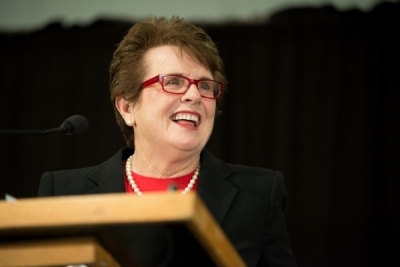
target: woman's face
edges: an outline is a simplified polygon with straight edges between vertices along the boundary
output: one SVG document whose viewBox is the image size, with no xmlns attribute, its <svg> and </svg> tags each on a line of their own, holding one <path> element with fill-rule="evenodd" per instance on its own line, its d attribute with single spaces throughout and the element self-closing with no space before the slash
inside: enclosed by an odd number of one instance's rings
<svg viewBox="0 0 400 267">
<path fill-rule="evenodd" d="M 137 102 L 131 107 L 132 111 L 132 115 L 131 120 L 134 126 L 135 147 L 140 148 L 158 149 L 158 151 L 164 151 L 171 148 L 183 151 L 187 151 L 200 152 L 206 144 L 211 134 L 213 127 L 216 108 L 216 100 L 201 97 L 196 86 L 192 84 L 187 92 L 183 95 L 179 95 L 167 93 L 162 90 L 161 84 L 158 82 L 143 89 Z M 147 70 L 144 80 L 148 79 L 160 74 L 178 74 L 189 78 L 196 79 L 206 78 L 213 79 L 213 77 L 209 71 L 195 59 L 177 47 L 173 46 L 161 46 L 150 49 L 145 55 L 145 65 Z"/>
</svg>

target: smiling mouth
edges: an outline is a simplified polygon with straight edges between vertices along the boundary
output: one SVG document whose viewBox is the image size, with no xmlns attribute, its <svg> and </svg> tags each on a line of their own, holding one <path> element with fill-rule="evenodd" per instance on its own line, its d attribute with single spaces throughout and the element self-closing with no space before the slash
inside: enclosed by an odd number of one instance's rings
<svg viewBox="0 0 400 267">
<path fill-rule="evenodd" d="M 198 115 L 185 113 L 180 113 L 172 116 L 171 119 L 175 122 L 189 122 L 193 123 L 194 127 L 197 127 L 199 123 L 200 119 Z"/>
</svg>

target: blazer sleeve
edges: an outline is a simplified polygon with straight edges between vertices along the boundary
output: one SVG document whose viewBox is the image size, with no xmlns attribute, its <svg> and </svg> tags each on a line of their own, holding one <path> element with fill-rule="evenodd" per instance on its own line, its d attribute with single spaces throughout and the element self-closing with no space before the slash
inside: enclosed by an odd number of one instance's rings
<svg viewBox="0 0 400 267">
<path fill-rule="evenodd" d="M 45 172 L 41 177 L 38 191 L 38 195 L 39 197 L 48 196 L 53 196 L 54 194 L 53 178 L 53 174 L 50 172 Z"/>
<path fill-rule="evenodd" d="M 273 183 L 270 194 L 270 204 L 268 208 L 264 237 L 264 247 L 258 267 L 292 266 L 297 266 L 291 248 L 288 235 L 286 229 L 286 225 L 284 215 L 284 211 L 287 199 L 287 194 L 282 173 L 275 170 L 273 178 Z"/>
</svg>

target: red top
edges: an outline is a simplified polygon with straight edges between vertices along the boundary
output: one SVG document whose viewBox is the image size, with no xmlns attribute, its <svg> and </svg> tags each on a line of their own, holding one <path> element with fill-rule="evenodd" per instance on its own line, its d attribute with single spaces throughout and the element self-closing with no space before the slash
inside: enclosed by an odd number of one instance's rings
<svg viewBox="0 0 400 267">
<path fill-rule="evenodd" d="M 178 190 L 182 191 L 186 188 L 195 172 L 195 170 L 190 173 L 183 176 L 171 178 L 160 178 L 148 177 L 132 172 L 133 179 L 140 191 L 144 193 L 147 192 L 168 191 L 168 187 L 173 186 Z M 127 178 L 126 173 L 124 173 L 125 189 L 127 193 L 135 193 L 131 187 Z M 198 180 L 196 182 L 191 190 L 195 191 L 197 188 Z M 125 167 L 125 161 L 124 164 Z"/>
</svg>

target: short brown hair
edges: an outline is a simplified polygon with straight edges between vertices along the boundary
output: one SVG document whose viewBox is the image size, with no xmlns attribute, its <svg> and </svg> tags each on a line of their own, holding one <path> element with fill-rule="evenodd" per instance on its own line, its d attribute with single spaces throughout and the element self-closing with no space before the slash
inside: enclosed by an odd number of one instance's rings
<svg viewBox="0 0 400 267">
<path fill-rule="evenodd" d="M 114 53 L 110 68 L 110 87 L 111 99 L 116 117 L 117 123 L 121 129 L 128 147 L 133 148 L 133 128 L 126 125 L 122 117 L 119 113 L 115 106 L 116 97 L 122 95 L 130 102 L 135 103 L 138 99 L 141 91 L 140 86 L 144 78 L 146 69 L 144 62 L 144 55 L 150 48 L 163 45 L 173 45 L 179 47 L 186 52 L 193 56 L 210 71 L 214 79 L 226 84 L 223 61 L 219 55 L 216 45 L 203 29 L 184 21 L 181 17 L 173 16 L 170 20 L 163 17 L 155 17 L 153 16 L 137 23 L 131 28 Z M 222 95 L 217 101 L 217 111 L 220 106 Z"/>
</svg>

